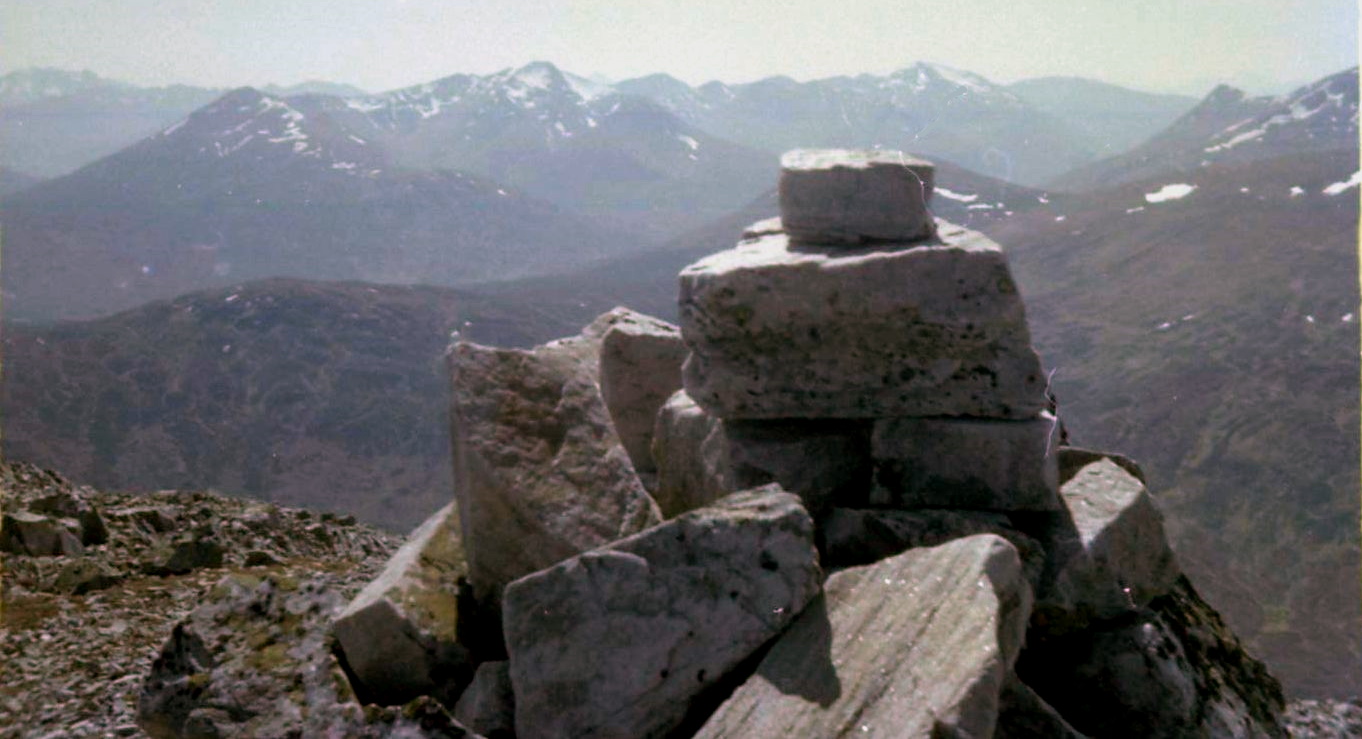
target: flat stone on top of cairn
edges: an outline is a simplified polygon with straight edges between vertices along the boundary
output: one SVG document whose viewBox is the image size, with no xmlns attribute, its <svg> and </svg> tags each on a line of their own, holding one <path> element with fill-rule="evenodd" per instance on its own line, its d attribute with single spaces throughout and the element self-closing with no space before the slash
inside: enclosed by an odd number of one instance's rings
<svg viewBox="0 0 1362 739">
<path fill-rule="evenodd" d="M 779 188 L 781 219 L 784 229 L 792 241 L 811 244 L 843 244 L 854 245 L 885 242 L 912 242 L 931 237 L 935 231 L 933 219 L 927 208 L 934 188 L 934 165 L 893 150 L 797 149 L 782 155 Z"/>
</svg>

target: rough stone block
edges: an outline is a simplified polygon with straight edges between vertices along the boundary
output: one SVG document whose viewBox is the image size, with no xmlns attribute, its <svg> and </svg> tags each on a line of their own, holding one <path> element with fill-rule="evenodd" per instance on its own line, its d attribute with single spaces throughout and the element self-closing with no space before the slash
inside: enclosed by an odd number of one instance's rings
<svg viewBox="0 0 1362 739">
<path fill-rule="evenodd" d="M 786 491 L 799 495 L 811 512 L 817 515 L 833 505 L 854 507 L 867 504 L 873 481 L 873 471 L 870 454 L 871 422 L 859 420 L 821 419 L 813 420 L 784 419 L 769 421 L 724 421 L 733 486 L 740 490 L 777 481 Z"/>
<path fill-rule="evenodd" d="M 459 580 L 466 575 L 467 567 L 460 540 L 460 522 L 457 505 L 452 502 L 421 524 L 387 563 L 382 573 L 365 587 L 337 617 L 332 630 L 356 684 L 356 690 L 366 702 L 398 706 L 426 693 L 451 706 L 472 676 L 474 667 L 467 649 L 458 643 L 459 627 L 457 609 Z"/>
<path fill-rule="evenodd" d="M 500 660 L 480 664 L 471 682 L 460 697 L 453 712 L 455 719 L 474 732 L 488 739 L 509 739 L 514 737 L 514 697 L 508 661 Z"/>
<path fill-rule="evenodd" d="M 898 416 L 963 416 L 1022 419 L 1033 417 L 1046 407 L 1040 361 L 1031 345 L 1024 308 L 1001 248 L 980 234 L 943 223 L 938 237 L 914 248 L 836 250 L 792 245 L 784 234 L 762 236 L 688 266 L 680 274 L 680 312 L 682 335 L 691 352 L 682 371 L 686 391 L 698 404 L 725 420 L 793 418 L 878 418 Z"/>
<path fill-rule="evenodd" d="M 870 737 L 992 737 L 1000 707 L 1000 695 L 1021 649 L 1032 598 L 1015 549 L 999 536 L 981 535 L 953 541 L 942 546 L 912 550 L 873 565 L 845 570 L 829 577 L 823 593 L 774 644 L 753 675 L 727 700 L 695 736 L 699 739 L 720 737 L 769 738 L 866 736 Z"/>
<path fill-rule="evenodd" d="M 934 189 L 934 165 L 893 150 L 821 150 L 805 149 L 787 152 L 782 158 L 779 191 L 781 219 L 785 230 L 796 241 L 819 244 L 858 244 L 878 242 L 912 242 L 931 236 L 934 230 L 934 222 L 927 208 Z"/>
<path fill-rule="evenodd" d="M 624 315 L 603 334 L 600 352 L 600 388 L 617 433 L 639 475 L 650 475 L 656 471 L 651 452 L 653 428 L 658 411 L 671 395 L 681 389 L 681 366 L 688 354 L 677 327 L 662 320 L 624 309 L 615 309 Z"/>
<path fill-rule="evenodd" d="M 789 624 L 818 592 L 821 575 L 813 540 L 813 522 L 796 497 L 773 485 L 733 495 L 653 528 L 516 581 L 507 587 L 503 603 L 503 620 L 515 697 L 516 735 L 524 739 L 544 737 L 662 737 L 682 724 L 691 702 Z"/>
<path fill-rule="evenodd" d="M 530 350 L 501 349 L 459 341 L 446 356 L 451 370 L 454 490 L 459 506 L 470 579 L 479 602 L 495 607 L 505 584 L 579 553 L 647 528 L 662 519 L 656 505 L 645 491 L 615 430 L 598 387 L 600 339 L 621 315 L 608 312 L 577 336 L 548 343 Z"/>
<path fill-rule="evenodd" d="M 23 511 L 16 511 L 4 515 L 0 522 L 0 551 L 33 556 L 78 556 L 84 553 L 84 548 L 78 538 L 59 520 Z"/>
<path fill-rule="evenodd" d="M 877 487 L 874 504 L 902 509 L 941 508 L 1006 511 L 1059 510 L 1056 424 L 1054 416 L 1044 411 L 1030 420 L 1013 420 L 938 418 L 889 418 L 875 422 L 872 443 Z"/>
<path fill-rule="evenodd" d="M 677 391 L 666 402 L 657 415 L 652 444 L 652 450 L 657 472 L 656 486 L 653 495 L 664 517 L 670 518 L 706 505 L 736 490 L 731 483 L 732 477 L 723 422 L 704 411 L 682 391 Z"/>
</svg>

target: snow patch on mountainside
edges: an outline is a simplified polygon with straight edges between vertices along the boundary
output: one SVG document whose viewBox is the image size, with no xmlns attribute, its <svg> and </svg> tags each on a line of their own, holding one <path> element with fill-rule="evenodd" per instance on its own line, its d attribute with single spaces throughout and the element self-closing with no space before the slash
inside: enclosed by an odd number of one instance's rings
<svg viewBox="0 0 1362 739">
<path fill-rule="evenodd" d="M 1362 184 L 1362 170 L 1354 173 L 1347 180 L 1333 183 L 1329 185 L 1322 190 L 1323 194 L 1331 196 L 1336 196 L 1341 194 L 1349 189 L 1357 187 Z"/>
<path fill-rule="evenodd" d="M 1153 193 L 1148 193 L 1144 195 L 1146 202 L 1151 203 L 1158 203 L 1181 199 L 1197 189 L 1196 186 L 1184 183 L 1164 185 L 1161 189 Z"/>
</svg>

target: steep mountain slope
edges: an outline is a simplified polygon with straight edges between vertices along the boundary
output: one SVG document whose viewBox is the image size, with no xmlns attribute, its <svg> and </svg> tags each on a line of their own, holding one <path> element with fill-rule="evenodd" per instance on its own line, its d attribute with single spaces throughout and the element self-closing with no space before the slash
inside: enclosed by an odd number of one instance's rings
<svg viewBox="0 0 1362 739">
<path fill-rule="evenodd" d="M 42 182 L 41 178 L 0 166 L 0 198 L 27 188 Z"/>
<path fill-rule="evenodd" d="M 1015 182 L 1036 184 L 1094 158 L 1099 146 L 1060 120 L 1033 107 L 1008 90 L 974 74 L 935 64 L 919 63 L 883 77 L 868 75 L 830 78 L 801 83 L 781 76 L 735 86 L 712 82 L 695 89 L 661 74 L 615 84 L 617 90 L 648 96 L 691 124 L 724 138 L 774 153 L 798 147 L 881 147 L 909 150 L 952 161 L 972 170 Z"/>
<path fill-rule="evenodd" d="M 419 86 L 348 101 L 348 106 L 379 132 L 398 164 L 415 168 L 453 168 L 480 174 L 512 185 L 573 210 L 614 221 L 646 233 L 666 236 L 713 219 L 774 183 L 770 174 L 775 157 L 716 138 L 641 97 L 626 95 L 563 71 L 545 61 L 485 76 L 457 75 Z"/>
<path fill-rule="evenodd" d="M 198 288 L 265 276 L 283 276 L 451 284 L 540 273 L 614 253 L 637 242 L 632 236 L 596 226 L 546 203 L 492 182 L 458 172 L 412 172 L 393 167 L 388 154 L 370 141 L 377 130 L 336 97 L 306 96 L 283 100 L 243 87 L 138 144 L 69 175 L 27 190 L 0 202 L 6 233 L 4 284 L 7 315 L 12 318 L 78 317 L 105 313 Z"/>
<path fill-rule="evenodd" d="M 534 306 L 503 303 L 444 289 L 270 279 L 159 302 L 98 321 L 69 323 L 43 328 L 6 324 L 3 339 L 5 366 L 0 382 L 5 457 L 64 467 L 73 479 L 117 489 L 213 488 L 281 503 L 350 512 L 396 531 L 407 531 L 450 498 L 450 475 L 446 375 L 441 357 L 452 330 L 484 343 L 524 346 L 579 329 Z"/>
<path fill-rule="evenodd" d="M 1207 596 L 1296 694 L 1345 696 L 1362 691 L 1362 608 L 1358 594 L 1359 314 L 1357 275 L 1358 159 L 1356 148 L 1214 167 L 1125 185 L 1069 201 L 1063 221 L 1035 213 L 1001 222 L 990 233 L 1009 249 L 1036 339 L 1054 376 L 1061 411 L 1076 444 L 1125 451 L 1143 464 L 1168 516 L 1176 550 Z"/>
<path fill-rule="evenodd" d="M 1183 95 L 1146 93 L 1094 80 L 1077 77 L 1046 77 L 1020 81 L 1008 85 L 1004 88 L 1037 109 L 1057 118 L 1098 144 L 1097 154 L 1104 157 L 1117 155 L 1141 143 L 1167 127 L 1197 104 L 1196 98 Z"/>
<path fill-rule="evenodd" d="M 1129 182 L 1169 172 L 1191 172 L 1200 168 L 1260 160 L 1301 152 L 1356 148 L 1358 137 L 1358 71 L 1356 67 L 1321 79 L 1283 96 L 1249 98 L 1242 91 L 1223 85 L 1216 88 L 1193 109 L 1149 141 L 1124 154 L 1080 167 L 1053 180 L 1050 184 L 1057 189 L 1079 191 Z"/>
<path fill-rule="evenodd" d="M 74 73 L 51 69 L 25 69 L 0 76 L 0 165 L 41 176 L 55 177 L 113 153 L 162 128 L 221 95 L 223 91 L 185 86 L 144 88 L 101 78 L 89 72 Z"/>
</svg>

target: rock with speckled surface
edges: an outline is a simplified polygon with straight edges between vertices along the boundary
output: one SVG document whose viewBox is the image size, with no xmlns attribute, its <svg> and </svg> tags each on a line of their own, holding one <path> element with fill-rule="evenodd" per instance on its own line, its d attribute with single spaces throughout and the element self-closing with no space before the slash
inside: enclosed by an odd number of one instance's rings
<svg viewBox="0 0 1362 739">
<path fill-rule="evenodd" d="M 935 228 L 928 206 L 934 189 L 935 169 L 931 163 L 894 150 L 796 149 L 782 155 L 779 188 L 781 222 L 791 238 L 801 242 L 819 244 L 858 244 L 878 242 L 912 242 L 931 236 Z"/>
</svg>

